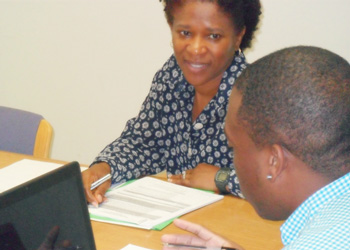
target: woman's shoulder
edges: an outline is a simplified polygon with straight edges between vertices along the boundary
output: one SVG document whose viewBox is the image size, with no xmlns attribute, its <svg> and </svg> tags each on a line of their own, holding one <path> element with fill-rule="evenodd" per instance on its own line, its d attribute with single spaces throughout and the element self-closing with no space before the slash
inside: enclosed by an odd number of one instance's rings
<svg viewBox="0 0 350 250">
<path fill-rule="evenodd" d="M 157 72 L 157 74 L 170 73 L 176 72 L 181 73 L 182 73 L 180 68 L 178 64 L 174 55 L 172 54 L 163 65 Z M 175 74 L 174 73 L 173 77 L 177 77 L 179 75 Z"/>
<path fill-rule="evenodd" d="M 184 77 L 182 72 L 180 68 L 177 63 L 176 59 L 174 55 L 171 55 L 170 57 L 157 72 L 154 77 L 153 80 L 152 85 L 152 89 L 158 92 L 168 90 L 175 89 L 178 84 L 183 82 L 184 81 Z"/>
</svg>

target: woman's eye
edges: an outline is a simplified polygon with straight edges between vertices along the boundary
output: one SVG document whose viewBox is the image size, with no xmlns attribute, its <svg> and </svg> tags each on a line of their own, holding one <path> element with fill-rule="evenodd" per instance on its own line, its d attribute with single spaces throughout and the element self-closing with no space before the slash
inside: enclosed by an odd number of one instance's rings
<svg viewBox="0 0 350 250">
<path fill-rule="evenodd" d="M 185 30 L 184 30 L 180 32 L 180 34 L 187 37 L 188 36 L 190 36 L 190 32 Z"/>
<path fill-rule="evenodd" d="M 210 34 L 209 37 L 211 39 L 216 40 L 220 38 L 221 36 L 218 34 Z"/>
</svg>

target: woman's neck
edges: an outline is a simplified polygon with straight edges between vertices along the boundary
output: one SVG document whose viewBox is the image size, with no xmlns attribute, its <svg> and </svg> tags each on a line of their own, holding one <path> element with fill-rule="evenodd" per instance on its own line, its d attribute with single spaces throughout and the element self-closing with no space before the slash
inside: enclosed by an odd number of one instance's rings
<svg viewBox="0 0 350 250">
<path fill-rule="evenodd" d="M 195 121 L 199 115 L 208 104 L 213 98 L 216 94 L 219 88 L 219 84 L 218 86 L 215 86 L 215 88 L 207 89 L 195 88 L 195 93 L 193 105 L 192 114 L 192 121 Z"/>
</svg>

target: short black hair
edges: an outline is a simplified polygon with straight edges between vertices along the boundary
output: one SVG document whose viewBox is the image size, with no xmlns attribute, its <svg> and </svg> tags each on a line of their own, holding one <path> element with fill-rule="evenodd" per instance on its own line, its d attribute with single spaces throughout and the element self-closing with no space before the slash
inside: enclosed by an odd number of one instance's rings
<svg viewBox="0 0 350 250">
<path fill-rule="evenodd" d="M 235 86 L 242 95 L 242 102 L 238 114 L 238 119 L 247 129 L 248 133 L 256 145 L 280 144 L 316 171 L 335 179 L 350 171 L 350 64 L 341 57 L 327 50 L 319 48 L 306 46 L 298 46 L 280 50 L 264 57 L 250 65 L 236 81 Z"/>
<path fill-rule="evenodd" d="M 197 0 L 204 2 L 213 2 L 218 4 L 224 12 L 230 16 L 234 26 L 238 30 L 234 30 L 238 33 L 246 28 L 245 34 L 243 37 L 240 47 L 241 50 L 243 50 L 250 47 L 254 32 L 257 30 L 257 26 L 259 21 L 259 17 L 261 14 L 261 5 L 259 0 Z M 169 24 L 173 24 L 173 11 L 176 5 L 180 5 L 189 0 L 160 0 L 164 5 L 164 10 L 167 21 Z"/>
</svg>

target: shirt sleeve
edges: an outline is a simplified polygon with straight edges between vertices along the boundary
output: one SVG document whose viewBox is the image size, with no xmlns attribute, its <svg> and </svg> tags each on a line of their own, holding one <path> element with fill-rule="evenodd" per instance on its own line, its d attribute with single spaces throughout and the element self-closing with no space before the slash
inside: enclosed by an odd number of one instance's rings
<svg viewBox="0 0 350 250">
<path fill-rule="evenodd" d="M 165 169 L 164 149 L 161 142 L 166 132 L 158 118 L 161 117 L 162 107 L 158 97 L 163 94 L 162 88 L 163 83 L 158 79 L 161 79 L 162 69 L 156 73 L 149 93 L 142 105 L 141 109 L 138 115 L 127 122 L 125 128 L 120 137 L 104 148 L 95 159 L 91 165 L 100 162 L 105 162 L 109 164 L 111 168 L 112 178 L 112 184 L 120 183 L 143 176 L 158 173 Z"/>
<path fill-rule="evenodd" d="M 236 173 L 235 169 L 232 169 L 230 173 L 230 175 L 228 185 L 228 189 L 229 191 L 232 195 L 237 196 L 241 198 L 244 198 L 243 194 L 241 192 L 239 182 Z"/>
</svg>

